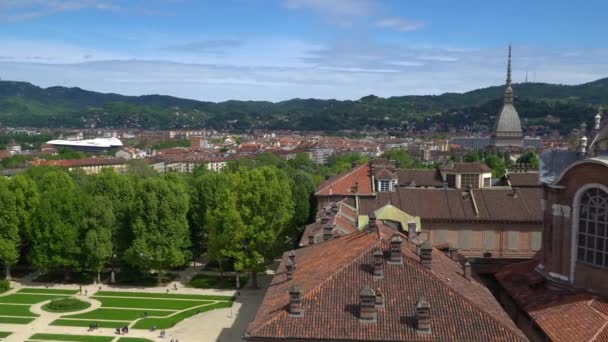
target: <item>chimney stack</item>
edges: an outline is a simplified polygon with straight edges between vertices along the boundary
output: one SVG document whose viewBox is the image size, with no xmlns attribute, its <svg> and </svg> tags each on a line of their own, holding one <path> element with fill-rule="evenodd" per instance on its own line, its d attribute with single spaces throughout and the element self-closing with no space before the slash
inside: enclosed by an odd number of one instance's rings
<svg viewBox="0 0 608 342">
<path fill-rule="evenodd" d="M 377 227 L 376 218 L 375 212 L 373 210 L 369 215 L 369 230 L 372 231 L 376 231 Z"/>
<path fill-rule="evenodd" d="M 331 211 L 334 215 L 338 213 L 339 212 L 339 208 L 338 204 L 336 204 L 334 203 L 331 207 Z"/>
<path fill-rule="evenodd" d="M 321 224 L 325 224 L 329 223 L 330 217 L 326 215 L 325 215 L 321 217 Z"/>
<path fill-rule="evenodd" d="M 302 317 L 304 313 L 302 306 L 301 291 L 299 285 L 293 285 L 289 290 L 290 301 L 289 306 L 289 316 L 294 317 Z"/>
<path fill-rule="evenodd" d="M 374 291 L 368 285 L 361 290 L 359 297 L 360 299 L 359 307 L 360 305 L 360 316 L 359 318 L 361 322 L 366 322 L 373 323 L 377 321 L 377 313 L 375 305 L 376 299 L 376 295 Z"/>
<path fill-rule="evenodd" d="M 467 279 L 472 280 L 472 275 L 471 264 L 467 261 L 466 260 L 463 266 L 464 270 L 464 277 Z"/>
<path fill-rule="evenodd" d="M 373 274 L 374 278 L 382 278 L 383 276 L 383 253 L 380 249 L 376 248 L 373 253 Z"/>
<path fill-rule="evenodd" d="M 358 165 L 359 164 L 355 161 L 354 160 L 351 164 L 351 168 L 353 169 L 357 167 Z"/>
<path fill-rule="evenodd" d="M 379 288 L 377 288 L 375 292 L 376 294 L 375 300 L 375 304 L 376 308 L 384 307 L 384 297 L 381 292 Z"/>
<path fill-rule="evenodd" d="M 423 296 L 418 301 L 416 305 L 416 309 L 417 331 L 419 333 L 427 333 L 427 334 L 431 332 L 430 304 L 426 300 Z"/>
<path fill-rule="evenodd" d="M 432 267 L 432 247 L 427 239 L 421 246 L 420 249 L 420 256 L 419 254 L 421 264 L 426 267 L 430 270 Z"/>
<path fill-rule="evenodd" d="M 315 243 L 315 238 L 313 234 L 310 234 L 308 237 L 308 245 L 314 245 Z"/>
<path fill-rule="evenodd" d="M 294 251 L 292 249 L 288 254 L 288 258 L 292 261 L 294 270 L 297 268 L 296 256 Z"/>
<path fill-rule="evenodd" d="M 295 266 L 293 262 L 289 257 L 286 261 L 285 266 L 286 264 L 286 275 L 288 280 L 292 280 L 293 278 L 293 274 L 295 270 Z"/>
<path fill-rule="evenodd" d="M 323 228 L 323 241 L 327 241 L 332 239 L 333 235 L 333 226 L 329 225 L 325 225 Z"/>
<path fill-rule="evenodd" d="M 414 239 L 417 235 L 417 229 L 416 222 L 412 221 L 411 221 L 407 223 L 408 231 L 408 236 L 409 240 L 410 240 Z"/>
<path fill-rule="evenodd" d="M 400 236 L 396 234 L 391 237 L 389 244 L 390 254 L 389 260 L 389 264 L 402 264 L 403 262 L 403 257 L 401 251 L 401 246 L 402 240 Z"/>
</svg>

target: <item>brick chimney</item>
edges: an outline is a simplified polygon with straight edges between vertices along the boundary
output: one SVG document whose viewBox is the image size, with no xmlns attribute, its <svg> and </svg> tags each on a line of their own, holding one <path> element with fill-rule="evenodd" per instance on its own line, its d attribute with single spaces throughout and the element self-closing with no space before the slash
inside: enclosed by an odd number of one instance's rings
<svg viewBox="0 0 608 342">
<path fill-rule="evenodd" d="M 466 261 L 463 266 L 463 270 L 464 276 L 466 279 L 472 280 L 472 275 L 471 264 L 467 261 Z"/>
<path fill-rule="evenodd" d="M 323 240 L 326 241 L 331 240 L 333 236 L 333 226 L 331 225 L 325 225 L 323 228 Z"/>
<path fill-rule="evenodd" d="M 410 240 L 415 238 L 417 236 L 417 232 L 416 228 L 417 228 L 416 222 L 412 221 L 411 221 L 407 223 L 408 231 L 408 237 Z"/>
<path fill-rule="evenodd" d="M 430 305 L 424 297 L 420 297 L 416 305 L 416 310 L 417 332 L 420 333 L 424 333 L 428 334 L 431 333 L 431 324 L 430 309 Z"/>
<path fill-rule="evenodd" d="M 432 267 L 432 247 L 427 239 L 420 247 L 420 256 L 419 254 L 421 264 L 429 269 L 433 268 Z"/>
<path fill-rule="evenodd" d="M 389 244 L 389 249 L 390 253 L 389 260 L 388 264 L 402 264 L 403 262 L 403 256 L 401 252 L 401 246 L 402 240 L 400 236 L 396 234 L 391 237 Z"/>
<path fill-rule="evenodd" d="M 384 297 L 379 288 L 377 288 L 375 292 L 376 294 L 375 300 L 375 304 L 376 308 L 384 307 Z"/>
<path fill-rule="evenodd" d="M 383 276 L 383 253 L 380 249 L 376 248 L 373 253 L 373 274 L 374 278 L 382 278 Z"/>
<path fill-rule="evenodd" d="M 288 280 L 292 280 L 293 279 L 293 275 L 295 270 L 295 266 L 293 262 L 290 258 L 287 258 L 287 259 L 285 263 L 286 269 L 286 275 Z"/>
<path fill-rule="evenodd" d="M 334 203 L 331 207 L 331 210 L 334 215 L 338 213 L 339 211 L 339 207 L 338 205 Z"/>
<path fill-rule="evenodd" d="M 377 311 L 375 305 L 376 299 L 376 295 L 372 288 L 366 286 L 361 290 L 359 295 L 360 299 L 360 304 L 359 302 L 360 310 L 360 316 L 359 318 L 361 322 L 366 322 L 373 323 L 377 321 Z"/>
<path fill-rule="evenodd" d="M 321 217 L 321 224 L 325 224 L 329 223 L 330 217 L 325 215 Z"/>
<path fill-rule="evenodd" d="M 369 224 L 368 224 L 370 232 L 371 231 L 376 231 L 377 229 L 377 225 L 375 212 L 372 211 L 368 216 L 369 218 Z"/>
<path fill-rule="evenodd" d="M 302 303 L 301 292 L 299 285 L 293 285 L 289 290 L 290 301 L 289 304 L 289 316 L 294 317 L 301 317 L 304 315 L 304 311 L 302 307 Z"/>
<path fill-rule="evenodd" d="M 312 234 L 311 233 L 308 237 L 308 245 L 314 245 L 315 243 L 315 236 Z"/>
<path fill-rule="evenodd" d="M 292 249 L 288 254 L 288 258 L 292 261 L 294 270 L 297 268 L 296 256 L 294 251 Z"/>
</svg>

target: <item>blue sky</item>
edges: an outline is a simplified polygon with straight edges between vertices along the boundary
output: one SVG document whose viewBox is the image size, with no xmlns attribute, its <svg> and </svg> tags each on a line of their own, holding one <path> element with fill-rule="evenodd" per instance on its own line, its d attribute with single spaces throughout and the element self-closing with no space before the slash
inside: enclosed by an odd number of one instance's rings
<svg viewBox="0 0 608 342">
<path fill-rule="evenodd" d="M 44 87 L 56 85 L 76 86 L 91 90 L 135 95 L 157 93 L 211 101 L 234 99 L 279 101 L 291 98 L 323 98 L 356 99 L 369 94 L 388 96 L 466 91 L 504 82 L 507 46 L 513 44 L 514 82 L 523 82 L 527 71 L 530 81 L 577 84 L 608 76 L 608 47 L 604 28 L 608 2 L 601 0 L 574 1 L 556 0 L 514 1 L 448 0 L 215 0 L 0 0 L 0 78 L 27 81 Z"/>
</svg>

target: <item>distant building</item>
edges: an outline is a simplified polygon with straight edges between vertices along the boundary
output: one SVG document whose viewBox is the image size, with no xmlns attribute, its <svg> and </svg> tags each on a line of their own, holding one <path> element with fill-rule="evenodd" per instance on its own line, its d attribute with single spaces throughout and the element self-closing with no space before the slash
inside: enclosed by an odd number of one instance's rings
<svg viewBox="0 0 608 342">
<path fill-rule="evenodd" d="M 322 165 L 326 165 L 329 157 L 335 154 L 335 149 L 331 148 L 315 148 L 311 150 L 311 159 L 314 163 Z"/>
<path fill-rule="evenodd" d="M 486 149 L 491 146 L 492 137 L 455 137 L 451 139 L 451 145 L 456 145 L 466 150 L 481 150 Z M 523 148 L 531 148 L 536 150 L 540 150 L 543 146 L 543 140 L 539 137 L 523 137 Z"/>
<path fill-rule="evenodd" d="M 16 141 L 12 140 L 9 144 L 6 145 L 6 149 L 11 155 L 20 154 L 22 151 L 21 145 L 14 142 Z"/>
<path fill-rule="evenodd" d="M 62 160 L 34 160 L 29 163 L 33 166 L 54 166 L 63 167 L 71 171 L 80 170 L 87 174 L 96 174 L 107 168 L 111 168 L 115 171 L 119 173 L 125 172 L 127 167 L 124 158 L 86 158 L 84 159 Z"/>
<path fill-rule="evenodd" d="M 126 147 L 117 151 L 115 155 L 118 158 L 123 158 L 128 160 L 133 159 L 138 159 L 145 158 L 146 156 L 146 152 L 132 147 Z"/>
<path fill-rule="evenodd" d="M 96 139 L 74 140 L 51 140 L 46 143 L 56 148 L 67 148 L 78 151 L 87 152 L 104 152 L 119 148 L 123 146 L 123 144 L 119 139 L 115 138 L 94 138 Z"/>
</svg>

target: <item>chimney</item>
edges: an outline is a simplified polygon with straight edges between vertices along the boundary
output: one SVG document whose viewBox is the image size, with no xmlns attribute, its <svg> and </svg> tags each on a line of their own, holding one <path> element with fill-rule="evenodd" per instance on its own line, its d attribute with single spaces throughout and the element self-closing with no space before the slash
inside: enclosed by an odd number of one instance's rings
<svg viewBox="0 0 608 342">
<path fill-rule="evenodd" d="M 331 211 L 334 215 L 338 213 L 339 211 L 339 206 L 337 204 L 333 204 L 331 207 Z"/>
<path fill-rule="evenodd" d="M 294 270 L 296 269 L 297 265 L 296 260 L 296 256 L 294 251 L 292 249 L 288 254 L 288 258 L 292 261 Z"/>
<path fill-rule="evenodd" d="M 355 161 L 354 160 L 351 164 L 351 168 L 353 169 L 357 167 L 358 165 L 359 164 Z"/>
<path fill-rule="evenodd" d="M 429 241 L 427 240 L 421 245 L 420 250 L 420 256 L 419 254 L 421 264 L 426 267 L 430 270 L 432 267 L 432 246 L 431 246 Z"/>
<path fill-rule="evenodd" d="M 377 227 L 376 221 L 376 217 L 375 212 L 372 211 L 368 216 L 369 218 L 369 230 L 372 231 L 376 231 Z"/>
<path fill-rule="evenodd" d="M 467 279 L 472 280 L 472 275 L 471 264 L 467 261 L 466 261 L 463 266 L 464 270 L 463 269 L 464 277 Z"/>
<path fill-rule="evenodd" d="M 396 234 L 391 237 L 389 243 L 390 255 L 389 260 L 389 264 L 402 264 L 403 262 L 403 257 L 401 251 L 401 246 L 402 240 L 400 236 Z"/>
<path fill-rule="evenodd" d="M 355 194 L 357 194 L 359 191 L 359 182 L 357 181 L 356 180 L 352 188 L 352 192 Z"/>
<path fill-rule="evenodd" d="M 383 276 L 383 254 L 381 250 L 377 248 L 376 248 L 373 253 L 373 274 L 374 278 L 382 278 Z"/>
<path fill-rule="evenodd" d="M 377 288 L 375 292 L 376 294 L 375 300 L 375 304 L 376 308 L 384 307 L 384 297 L 379 288 Z"/>
<path fill-rule="evenodd" d="M 289 306 L 289 316 L 294 317 L 301 317 L 304 315 L 304 311 L 302 307 L 301 291 L 298 285 L 293 285 L 289 290 L 290 301 Z"/>
<path fill-rule="evenodd" d="M 425 333 L 427 334 L 431 332 L 431 325 L 430 308 L 429 304 L 423 296 L 418 301 L 416 305 L 416 310 L 417 332 L 420 333 Z"/>
<path fill-rule="evenodd" d="M 332 239 L 333 235 L 333 226 L 329 225 L 325 225 L 323 228 L 323 241 L 327 241 Z"/>
<path fill-rule="evenodd" d="M 315 243 L 315 238 L 313 234 L 310 234 L 308 237 L 308 245 L 314 245 Z"/>
<path fill-rule="evenodd" d="M 332 177 L 330 175 L 325 175 L 325 180 L 328 180 Z"/>
<path fill-rule="evenodd" d="M 295 270 L 295 266 L 293 262 L 289 257 L 286 261 L 285 266 L 286 264 L 286 275 L 288 280 L 292 280 L 293 278 L 293 274 Z"/>
<path fill-rule="evenodd" d="M 410 240 L 414 239 L 417 236 L 416 223 L 417 222 L 411 221 L 407 223 L 408 231 L 408 239 Z"/>
<path fill-rule="evenodd" d="M 359 307 L 360 311 L 360 316 L 359 318 L 361 322 L 373 323 L 377 321 L 377 313 L 375 305 L 376 299 L 376 295 L 374 291 L 368 285 L 361 290 L 359 295 L 360 299 Z"/>
<path fill-rule="evenodd" d="M 329 222 L 330 218 L 330 217 L 325 215 L 321 217 L 321 224 L 327 224 Z"/>
</svg>

